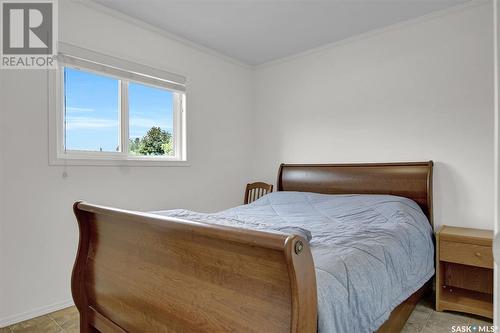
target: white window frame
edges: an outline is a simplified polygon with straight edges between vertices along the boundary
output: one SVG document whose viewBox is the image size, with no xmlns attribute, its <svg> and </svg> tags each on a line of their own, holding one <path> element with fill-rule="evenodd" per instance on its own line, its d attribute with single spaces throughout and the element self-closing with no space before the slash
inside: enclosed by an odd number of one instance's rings
<svg viewBox="0 0 500 333">
<path fill-rule="evenodd" d="M 56 128 L 49 128 L 51 135 L 49 142 L 50 152 L 50 165 L 103 165 L 158 166 L 187 166 L 186 145 L 186 105 L 185 78 L 172 74 L 91 51 L 66 44 L 60 44 L 58 48 L 71 52 L 72 56 L 60 55 L 58 69 L 55 74 L 49 77 L 49 85 L 55 90 L 50 99 L 53 103 L 49 104 L 50 115 L 49 124 Z M 70 150 L 65 150 L 65 94 L 64 67 L 76 69 L 117 79 L 119 84 L 119 138 L 120 152 L 109 152 Z M 128 86 L 130 82 L 168 90 L 173 93 L 173 131 L 172 135 L 174 156 L 156 156 L 130 155 L 128 151 L 129 145 L 129 121 L 128 98 Z M 76 57 L 72 54 L 81 54 L 87 58 Z"/>
</svg>

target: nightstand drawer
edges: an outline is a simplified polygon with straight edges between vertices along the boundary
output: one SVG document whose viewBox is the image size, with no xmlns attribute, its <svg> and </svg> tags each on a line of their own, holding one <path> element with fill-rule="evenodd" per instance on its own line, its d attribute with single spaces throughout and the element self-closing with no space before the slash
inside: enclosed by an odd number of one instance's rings
<svg viewBox="0 0 500 333">
<path fill-rule="evenodd" d="M 493 268 L 493 256 L 491 247 L 479 245 L 447 241 L 441 240 L 440 245 L 440 260 L 450 262 L 481 267 L 488 268 Z"/>
</svg>

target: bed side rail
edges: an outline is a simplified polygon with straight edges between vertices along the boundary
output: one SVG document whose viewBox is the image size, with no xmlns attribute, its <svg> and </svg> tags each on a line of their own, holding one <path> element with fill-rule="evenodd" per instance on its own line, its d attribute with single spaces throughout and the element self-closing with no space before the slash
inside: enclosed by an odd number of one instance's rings
<svg viewBox="0 0 500 333">
<path fill-rule="evenodd" d="M 316 283 L 312 258 L 307 241 L 297 235 L 290 236 L 194 222 L 98 206 L 78 201 L 74 206 L 80 233 L 79 247 L 72 275 L 72 294 L 80 315 L 81 332 L 264 332 L 296 332 L 315 333 L 317 324 L 317 306 Z"/>
</svg>

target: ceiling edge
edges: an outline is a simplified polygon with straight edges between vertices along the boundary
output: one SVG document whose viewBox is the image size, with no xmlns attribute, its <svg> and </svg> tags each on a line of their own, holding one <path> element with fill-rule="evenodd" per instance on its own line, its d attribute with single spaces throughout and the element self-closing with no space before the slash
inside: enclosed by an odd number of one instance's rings
<svg viewBox="0 0 500 333">
<path fill-rule="evenodd" d="M 310 55 L 335 48 L 344 45 L 356 42 L 361 40 L 370 38 L 388 32 L 442 17 L 448 15 L 475 7 L 493 3 L 494 0 L 469 0 L 469 1 L 440 10 L 431 12 L 427 14 L 379 28 L 375 29 L 340 40 L 303 51 L 287 56 L 275 59 L 258 65 L 252 66 L 253 70 L 258 70 L 277 65 Z"/>
<path fill-rule="evenodd" d="M 141 20 L 132 17 L 117 10 L 105 6 L 92 0 L 70 0 L 70 1 L 104 13 L 118 19 L 134 25 L 162 36 L 220 59 L 242 67 L 246 69 L 250 69 L 257 70 L 288 62 L 293 60 L 299 58 L 324 51 L 361 40 L 373 37 L 380 34 L 420 23 L 478 6 L 488 4 L 494 2 L 491 0 L 470 0 L 465 3 L 453 6 L 437 11 L 432 12 L 415 18 L 399 22 L 340 40 L 273 60 L 257 65 L 252 65 L 220 52 L 172 33 Z"/>
<path fill-rule="evenodd" d="M 141 20 L 132 17 L 117 10 L 105 6 L 99 3 L 97 3 L 91 0 L 70 0 L 71 2 L 83 5 L 88 8 L 102 12 L 119 20 L 129 23 L 149 31 L 160 35 L 165 38 L 167 38 L 187 46 L 216 57 L 227 62 L 240 66 L 246 69 L 253 69 L 254 66 L 220 52 L 213 49 L 189 40 L 172 33 Z"/>
</svg>

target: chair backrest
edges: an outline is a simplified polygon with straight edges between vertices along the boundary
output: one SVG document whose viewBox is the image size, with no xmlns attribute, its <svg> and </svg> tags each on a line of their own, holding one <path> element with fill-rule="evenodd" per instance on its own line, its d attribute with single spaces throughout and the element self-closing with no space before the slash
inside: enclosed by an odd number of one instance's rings
<svg viewBox="0 0 500 333">
<path fill-rule="evenodd" d="M 256 182 L 248 184 L 247 184 L 245 193 L 244 204 L 248 204 L 273 191 L 273 186 L 274 185 L 261 182 Z"/>
</svg>

